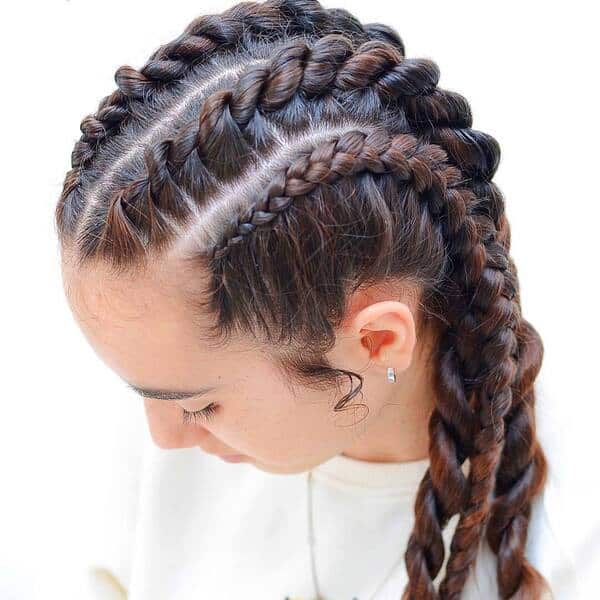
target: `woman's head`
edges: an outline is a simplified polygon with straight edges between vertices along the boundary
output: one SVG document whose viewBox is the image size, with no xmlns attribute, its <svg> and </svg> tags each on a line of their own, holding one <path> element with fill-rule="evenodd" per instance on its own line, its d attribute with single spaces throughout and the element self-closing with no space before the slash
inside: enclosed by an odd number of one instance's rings
<svg viewBox="0 0 600 600">
<path fill-rule="evenodd" d="M 215 322 L 195 305 L 204 292 L 199 284 L 209 274 L 170 260 L 157 261 L 143 272 L 134 275 L 116 274 L 103 264 L 78 268 L 66 259 L 63 265 L 69 303 L 82 330 L 100 357 L 123 379 L 143 394 L 150 430 L 157 445 L 166 449 L 198 446 L 208 453 L 220 455 L 243 454 L 246 460 L 262 470 L 277 473 L 302 472 L 343 451 L 352 455 L 359 451 L 373 459 L 392 459 L 394 450 L 411 458 L 427 455 L 426 422 L 434 391 L 421 340 L 416 348 L 415 303 L 408 294 L 405 302 L 386 299 L 397 295 L 392 289 L 372 287 L 356 295 L 348 312 L 351 316 L 336 333 L 336 345 L 326 354 L 329 362 L 350 372 L 360 371 L 363 379 L 361 392 L 369 401 L 354 403 L 340 413 L 332 409 L 352 386 L 350 375 L 337 393 L 311 373 L 292 379 L 284 366 L 287 350 L 275 342 L 259 341 L 248 335 L 234 335 L 225 343 L 215 344 L 207 333 Z M 384 385 L 387 365 L 396 368 L 397 384 Z M 409 421 L 411 414 L 420 418 L 420 428 L 410 421 L 414 431 L 402 427 L 399 418 Z M 206 411 L 194 419 L 183 416 L 183 409 Z M 287 359 L 299 360 L 293 353 Z"/>
<path fill-rule="evenodd" d="M 543 487 L 547 464 L 535 435 L 533 384 L 542 362 L 542 343 L 534 328 L 521 316 L 517 272 L 509 253 L 510 233 L 501 192 L 492 181 L 501 154 L 494 138 L 473 128 L 469 103 L 459 94 L 437 88 L 439 70 L 432 60 L 405 58 L 403 42 L 392 28 L 379 24 L 362 25 L 345 10 L 326 10 L 315 1 L 241 3 L 221 15 L 200 16 L 175 40 L 159 48 L 140 71 L 125 66 L 116 71 L 117 91 L 103 99 L 96 114 L 84 119 L 56 213 L 67 291 L 73 310 L 94 348 L 114 370 L 134 386 L 152 387 L 146 405 L 154 441 L 165 447 L 200 446 L 211 453 L 248 453 L 257 466 L 275 472 L 298 472 L 352 446 L 357 437 L 394 435 L 381 408 L 395 398 L 384 377 L 388 366 L 394 366 L 405 398 L 413 390 L 428 418 L 430 466 L 417 492 L 415 525 L 405 557 L 410 580 L 405 598 L 458 598 L 483 534 L 498 555 L 500 594 L 535 598 L 543 580 L 523 557 L 531 502 Z M 159 399 L 156 387 L 181 390 L 216 389 L 189 402 L 188 410 L 220 404 L 210 421 L 183 429 L 180 406 Z M 442 529 L 457 512 L 461 515 L 439 593 L 432 583 L 444 560 Z M 469 476 L 460 468 L 468 458 Z"/>
</svg>

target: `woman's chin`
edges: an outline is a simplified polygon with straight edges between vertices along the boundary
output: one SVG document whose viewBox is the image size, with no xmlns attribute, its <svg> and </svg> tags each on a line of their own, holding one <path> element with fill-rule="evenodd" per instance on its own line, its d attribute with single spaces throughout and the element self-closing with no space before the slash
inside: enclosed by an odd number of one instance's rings
<svg viewBox="0 0 600 600">
<path fill-rule="evenodd" d="M 261 462 L 255 459 L 248 459 L 244 462 L 251 462 L 251 464 L 259 470 L 268 473 L 282 475 L 286 475 L 301 474 L 312 468 L 308 466 L 288 465 L 274 464 Z"/>
</svg>

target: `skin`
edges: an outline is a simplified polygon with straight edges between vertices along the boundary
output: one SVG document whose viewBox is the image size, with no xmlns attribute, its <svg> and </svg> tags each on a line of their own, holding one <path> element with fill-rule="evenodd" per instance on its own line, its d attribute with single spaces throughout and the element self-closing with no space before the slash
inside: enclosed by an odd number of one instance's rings
<svg viewBox="0 0 600 600">
<path fill-rule="evenodd" d="M 257 468 L 270 473 L 301 473 L 340 453 L 355 459 L 374 462 L 401 462 L 426 458 L 428 446 L 427 421 L 434 402 L 428 355 L 432 343 L 427 339 L 417 340 L 415 331 L 416 295 L 406 293 L 404 302 L 388 289 L 374 287 L 355 292 L 334 349 L 328 355 L 335 367 L 353 370 L 364 376 L 363 393 L 351 401 L 368 404 L 369 414 L 362 410 L 335 413 L 331 408 L 349 389 L 346 384 L 338 390 L 315 390 L 289 383 L 257 343 L 249 339 L 235 339 L 224 348 L 210 349 L 195 336 L 197 323 L 206 326 L 212 322 L 207 315 L 198 315 L 185 300 L 194 279 L 203 276 L 197 270 L 193 278 L 170 258 L 155 261 L 144 274 L 116 276 L 101 264 L 77 270 L 65 251 L 61 262 L 65 295 L 77 324 L 99 358 L 125 381 L 139 387 L 163 390 L 188 391 L 214 385 L 218 388 L 204 396 L 180 400 L 143 398 L 148 425 L 154 443 L 162 449 L 197 447 L 205 452 L 219 456 L 240 454 Z M 210 419 L 183 424 L 181 410 L 201 410 L 213 402 L 218 410 Z M 396 384 L 386 381 L 387 366 L 396 367 Z"/>
</svg>

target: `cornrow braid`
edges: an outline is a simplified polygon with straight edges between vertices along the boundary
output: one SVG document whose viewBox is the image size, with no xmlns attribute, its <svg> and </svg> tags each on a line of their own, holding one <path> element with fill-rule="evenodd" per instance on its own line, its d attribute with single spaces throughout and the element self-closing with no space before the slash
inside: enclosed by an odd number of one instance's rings
<svg viewBox="0 0 600 600">
<path fill-rule="evenodd" d="M 419 141 L 410 134 L 401 134 L 391 138 L 386 131 L 376 130 L 370 133 L 351 131 L 323 143 L 315 148 L 296 157 L 288 166 L 276 173 L 259 198 L 251 201 L 247 210 L 232 221 L 229 229 L 223 232 L 221 242 L 213 247 L 209 254 L 212 259 L 222 259 L 228 256 L 232 249 L 244 243 L 247 237 L 260 227 L 271 224 L 282 212 L 290 208 L 295 198 L 308 194 L 321 184 L 331 184 L 341 177 L 352 177 L 366 170 L 375 173 L 391 173 L 402 181 L 411 183 L 422 193 L 433 189 L 436 184 L 443 190 L 445 182 L 436 169 L 443 154 L 433 146 L 419 145 Z M 424 197 L 427 202 L 439 201 L 438 197 L 432 194 Z M 439 214 L 440 208 L 436 206 L 430 210 Z M 446 178 L 451 178 L 448 171 Z M 418 172 L 417 167 L 423 168 Z"/>
<path fill-rule="evenodd" d="M 101 100 L 95 113 L 85 116 L 80 123 L 81 136 L 75 145 L 71 155 L 71 169 L 66 174 L 56 211 L 55 222 L 60 225 L 59 234 L 71 233 L 84 200 L 80 191 L 81 172 L 92 160 L 102 144 L 122 130 L 128 120 L 157 94 L 182 80 L 190 70 L 216 53 L 241 50 L 253 39 L 272 41 L 292 35 L 320 36 L 333 31 L 342 33 L 353 39 L 364 41 L 368 39 L 384 40 L 404 53 L 403 41 L 391 27 L 377 23 L 364 25 L 345 9 L 326 9 L 314 0 L 268 0 L 264 2 L 242 2 L 219 14 L 202 15 L 192 21 L 177 38 L 155 50 L 140 70 L 124 64 L 115 71 L 116 90 Z"/>
<path fill-rule="evenodd" d="M 66 175 L 74 194 L 63 193 L 56 214 L 59 231 L 71 234 L 81 262 L 102 259 L 124 268 L 152 261 L 151 251 L 209 271 L 208 303 L 190 299 L 194 306 L 217 316 L 212 334 L 222 336 L 236 329 L 273 339 L 279 329 L 276 359 L 285 370 L 308 386 L 355 376 L 361 384 L 333 406 L 342 411 L 362 388 L 361 375 L 332 367 L 324 354 L 334 346 L 349 292 L 367 284 L 391 279 L 422 284 L 418 329 L 434 324 L 437 336 L 432 368 L 437 394 L 428 425 L 430 465 L 417 489 L 414 524 L 404 556 L 409 580 L 402 597 L 407 600 L 459 598 L 484 539 L 498 556 L 498 585 L 501 598 L 539 599 L 544 582 L 523 553 L 532 501 L 542 489 L 546 471 L 545 458 L 534 431 L 534 383 L 542 358 L 541 339 L 521 314 L 516 268 L 510 256 L 510 233 L 501 192 L 491 180 L 499 163 L 500 150 L 494 137 L 473 129 L 469 102 L 459 94 L 438 88 L 439 69 L 431 59 L 407 59 L 397 32 L 382 24 L 362 25 L 345 10 L 325 10 L 316 2 L 241 3 L 222 14 L 195 19 L 178 39 L 158 49 L 139 72 L 123 66 L 118 72 L 115 110 L 87 123 L 90 135 L 77 150 L 76 175 Z M 195 101 L 179 114 L 166 103 L 164 131 L 140 141 L 142 117 L 196 84 L 206 81 Z M 453 515 L 459 516 L 443 578 L 436 591 L 446 556 L 442 532 Z M 118 150 L 139 149 L 141 161 L 121 166 Z M 139 119 L 138 130 L 124 126 Z M 111 148 L 109 137 L 122 144 Z"/>
</svg>

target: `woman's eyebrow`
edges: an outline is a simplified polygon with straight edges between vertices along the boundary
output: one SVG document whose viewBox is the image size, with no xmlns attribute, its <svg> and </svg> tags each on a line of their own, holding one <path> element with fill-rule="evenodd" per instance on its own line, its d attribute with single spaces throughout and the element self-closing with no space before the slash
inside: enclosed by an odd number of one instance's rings
<svg viewBox="0 0 600 600">
<path fill-rule="evenodd" d="M 164 400 L 181 400 L 183 399 L 202 396 L 216 389 L 215 386 L 204 387 L 194 391 L 173 391 L 145 388 L 140 387 L 127 382 L 126 381 L 127 386 L 143 397 Z"/>
</svg>

